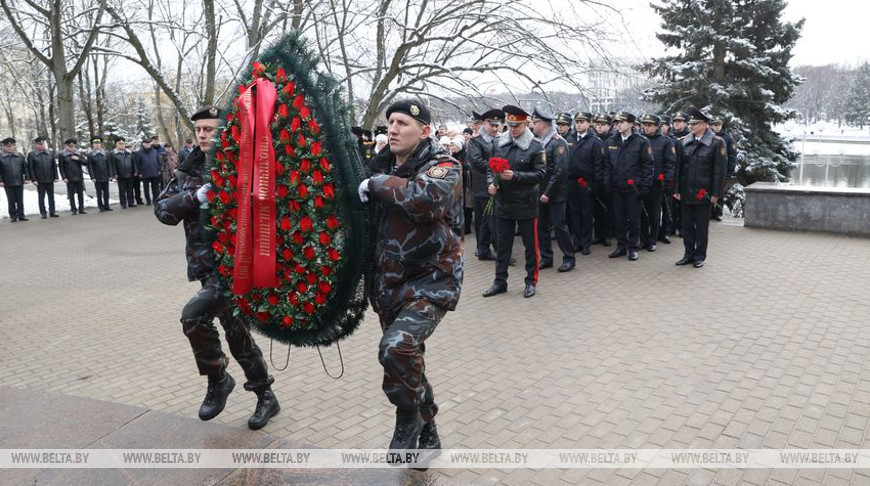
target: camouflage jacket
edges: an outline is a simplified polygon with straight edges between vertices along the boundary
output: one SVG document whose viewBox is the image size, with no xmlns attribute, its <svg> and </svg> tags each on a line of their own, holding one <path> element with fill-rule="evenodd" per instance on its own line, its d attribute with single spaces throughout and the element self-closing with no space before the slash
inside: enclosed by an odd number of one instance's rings
<svg viewBox="0 0 870 486">
<path fill-rule="evenodd" d="M 209 276 L 215 268 L 213 248 L 214 233 L 208 229 L 209 210 L 200 208 L 201 204 L 196 198 L 196 192 L 204 183 L 202 173 L 205 160 L 205 156 L 199 148 L 195 149 L 186 159 L 185 170 L 176 170 L 172 178 L 157 198 L 154 205 L 154 212 L 159 221 L 168 225 L 176 225 L 182 221 L 185 232 L 186 245 L 187 274 L 190 281 L 201 280 Z"/>
<path fill-rule="evenodd" d="M 459 299 L 463 277 L 463 209 L 461 165 L 430 139 L 425 139 L 401 167 L 395 168 L 395 156 L 387 149 L 378 154 L 371 165 L 375 173 L 369 180 L 370 197 L 379 205 L 374 275 L 370 284 L 370 300 L 375 311 L 381 313 L 394 313 L 407 303 L 422 298 L 449 310 L 454 310 Z"/>
</svg>

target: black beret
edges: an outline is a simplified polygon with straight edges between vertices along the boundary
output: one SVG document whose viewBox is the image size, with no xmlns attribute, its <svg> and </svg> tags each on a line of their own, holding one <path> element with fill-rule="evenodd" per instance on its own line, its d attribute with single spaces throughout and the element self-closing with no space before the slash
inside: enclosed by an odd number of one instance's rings
<svg viewBox="0 0 870 486">
<path fill-rule="evenodd" d="M 69 138 L 64 141 L 64 145 L 67 145 L 72 144 L 76 145 L 78 144 L 78 140 L 74 138 Z"/>
<path fill-rule="evenodd" d="M 556 117 L 555 115 L 544 108 L 535 107 L 531 117 L 533 121 L 541 121 L 551 123 Z"/>
<path fill-rule="evenodd" d="M 8 137 L 0 141 L 0 144 L 5 145 L 11 145 L 16 143 L 16 141 L 15 139 L 11 137 Z"/>
<path fill-rule="evenodd" d="M 630 123 L 634 123 L 636 119 L 636 116 L 631 113 L 623 111 L 615 115 L 614 120 L 615 121 L 619 122 L 620 121 L 626 121 Z"/>
<path fill-rule="evenodd" d="M 556 118 L 555 121 L 557 125 L 560 124 L 570 125 L 572 122 L 572 118 L 570 113 L 563 112 L 556 114 Z"/>
<path fill-rule="evenodd" d="M 666 115 L 662 115 L 660 118 L 662 124 L 672 125 L 671 124 L 671 117 Z"/>
<path fill-rule="evenodd" d="M 206 105 L 201 108 L 197 111 L 190 117 L 191 121 L 194 121 L 202 119 L 221 119 L 221 110 L 211 105 Z"/>
<path fill-rule="evenodd" d="M 710 115 L 701 111 L 701 110 L 694 106 L 690 106 L 687 111 L 689 116 L 688 123 L 696 123 L 702 121 L 708 123 L 712 120 L 711 119 Z"/>
<path fill-rule="evenodd" d="M 37 136 L 33 141 L 33 143 L 41 143 L 46 141 L 46 138 L 45 138 L 41 136 Z"/>
<path fill-rule="evenodd" d="M 641 123 L 650 123 L 658 126 L 661 122 L 661 120 L 658 116 L 650 114 L 644 114 L 641 118 Z"/>
<path fill-rule="evenodd" d="M 519 107 L 514 105 L 507 105 L 502 108 L 502 112 L 504 110 L 506 122 L 509 124 L 514 123 L 519 123 L 527 121 L 530 115 L 526 111 Z"/>
<path fill-rule="evenodd" d="M 102 137 L 96 136 L 94 137 L 92 137 L 91 141 L 92 145 L 94 143 L 102 143 Z"/>
<path fill-rule="evenodd" d="M 594 120 L 594 116 L 592 113 L 588 112 L 578 112 L 574 117 L 574 121 L 590 121 L 590 122 Z"/>
<path fill-rule="evenodd" d="M 410 116 L 425 125 L 431 124 L 431 112 L 423 103 L 418 100 L 412 99 L 404 99 L 393 102 L 387 109 L 386 114 L 388 119 L 392 113 L 402 113 Z"/>
<path fill-rule="evenodd" d="M 483 120 L 494 124 L 498 123 L 499 124 L 504 122 L 505 115 L 503 111 L 499 109 L 491 109 L 481 114 Z"/>
</svg>

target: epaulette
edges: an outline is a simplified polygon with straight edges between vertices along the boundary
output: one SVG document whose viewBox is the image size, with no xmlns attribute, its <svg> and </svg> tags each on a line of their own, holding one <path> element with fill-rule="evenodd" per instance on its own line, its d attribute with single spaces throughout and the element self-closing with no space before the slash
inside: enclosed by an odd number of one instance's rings
<svg viewBox="0 0 870 486">
<path fill-rule="evenodd" d="M 724 139 L 718 135 L 715 135 L 715 133 L 713 138 L 722 142 L 722 143 L 726 143 Z"/>
<path fill-rule="evenodd" d="M 566 139 L 559 134 L 557 133 L 551 138 L 558 140 L 560 139 L 564 140 Z"/>
</svg>

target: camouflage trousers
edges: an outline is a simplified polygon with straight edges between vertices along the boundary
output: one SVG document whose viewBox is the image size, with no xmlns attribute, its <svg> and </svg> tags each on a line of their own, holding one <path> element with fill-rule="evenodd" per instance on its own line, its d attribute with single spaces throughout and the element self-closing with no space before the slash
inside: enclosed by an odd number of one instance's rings
<svg viewBox="0 0 870 486">
<path fill-rule="evenodd" d="M 261 351 L 254 341 L 243 317 L 234 317 L 224 294 L 224 290 L 216 277 L 209 277 L 202 281 L 202 287 L 186 305 L 183 310 L 181 320 L 184 333 L 189 340 L 200 375 L 222 375 L 228 363 L 228 359 L 222 350 L 218 332 L 213 322 L 215 317 L 219 319 L 232 355 L 244 371 L 247 381 L 244 386 L 246 390 L 253 391 L 264 389 L 274 382 L 274 378 L 268 374 L 266 364 Z"/>
<path fill-rule="evenodd" d="M 384 335 L 380 342 L 378 358 L 384 370 L 383 389 L 390 402 L 400 409 L 419 409 L 423 420 L 431 420 L 437 413 L 439 407 L 435 404 L 433 390 L 425 374 L 425 341 L 434 331 L 440 321 L 444 316 L 447 310 L 423 299 L 418 299 L 407 304 L 399 310 L 397 314 L 380 314 L 380 322 Z"/>
</svg>

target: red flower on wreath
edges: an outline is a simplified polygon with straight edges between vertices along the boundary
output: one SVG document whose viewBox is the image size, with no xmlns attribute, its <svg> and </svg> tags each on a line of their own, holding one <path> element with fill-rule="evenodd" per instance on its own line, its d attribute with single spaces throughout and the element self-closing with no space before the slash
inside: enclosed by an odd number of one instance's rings
<svg viewBox="0 0 870 486">
<path fill-rule="evenodd" d="M 288 97 L 293 95 L 295 91 L 295 84 L 291 81 L 285 85 L 285 86 L 282 91 Z"/>
<path fill-rule="evenodd" d="M 323 193 L 326 198 L 330 200 L 334 198 L 335 197 L 334 186 L 329 183 L 324 185 L 323 189 Z"/>
<path fill-rule="evenodd" d="M 332 240 L 332 239 L 329 234 L 325 232 L 321 232 L 319 236 L 319 240 L 321 244 L 325 246 L 330 244 Z"/>
<path fill-rule="evenodd" d="M 289 115 L 289 108 L 284 104 L 280 104 L 277 110 L 277 114 L 279 118 L 287 118 Z"/>
<path fill-rule="evenodd" d="M 316 255 L 314 249 L 310 247 L 306 247 L 303 251 L 303 256 L 309 261 L 314 259 Z"/>
<path fill-rule="evenodd" d="M 232 196 L 226 192 L 224 191 L 220 191 L 218 195 L 219 201 L 223 204 L 228 204 L 231 200 L 232 202 Z"/>
<path fill-rule="evenodd" d="M 303 305 L 303 310 L 306 314 L 310 315 L 314 313 L 314 305 L 309 302 L 305 302 Z"/>
<path fill-rule="evenodd" d="M 290 129 L 294 132 L 298 131 L 301 127 L 301 119 L 298 117 L 294 117 L 292 120 L 291 124 Z"/>
<path fill-rule="evenodd" d="M 323 198 L 320 196 L 316 196 L 314 202 L 314 204 L 315 208 L 320 209 L 324 208 L 325 206 Z"/>
<path fill-rule="evenodd" d="M 298 110 L 301 110 L 304 106 L 305 101 L 304 100 L 303 96 L 301 94 L 296 96 L 293 102 L 293 106 Z"/>
<path fill-rule="evenodd" d="M 320 165 L 322 169 L 328 173 L 329 173 L 331 169 L 329 161 L 325 158 L 321 158 L 320 161 Z"/>
<path fill-rule="evenodd" d="M 333 215 L 331 215 L 327 220 L 327 224 L 328 228 L 333 229 L 337 229 L 340 225 L 340 224 L 337 218 Z"/>
<path fill-rule="evenodd" d="M 307 216 L 304 216 L 304 217 L 300 219 L 300 229 L 304 232 L 310 232 L 313 228 L 313 223 L 311 219 Z"/>
<path fill-rule="evenodd" d="M 309 196 L 309 192 L 308 187 L 303 184 L 299 184 L 298 194 L 300 198 L 305 199 Z"/>
<path fill-rule="evenodd" d="M 252 69 L 253 77 L 255 78 L 262 77 L 265 73 L 265 66 L 262 64 L 258 62 L 253 62 L 252 65 Z"/>
<path fill-rule="evenodd" d="M 315 170 L 312 174 L 312 178 L 314 183 L 317 185 L 321 185 L 323 182 L 323 174 L 319 170 Z"/>
<path fill-rule="evenodd" d="M 275 79 L 277 83 L 286 83 L 287 79 L 286 74 L 283 68 L 279 67 L 276 72 L 276 74 Z"/>
<path fill-rule="evenodd" d="M 303 159 L 300 164 L 300 169 L 303 173 L 308 174 L 311 170 L 311 164 L 309 160 L 307 159 Z"/>
<path fill-rule="evenodd" d="M 320 128 L 316 121 L 312 118 L 308 123 L 309 129 L 312 133 L 316 135 L 320 133 Z"/>
<path fill-rule="evenodd" d="M 311 145 L 311 152 L 315 157 L 320 156 L 322 150 L 322 146 L 320 142 L 313 142 Z"/>
<path fill-rule="evenodd" d="M 340 257 L 338 251 L 333 248 L 329 248 L 327 251 L 329 260 L 336 262 L 340 259 Z"/>
</svg>

